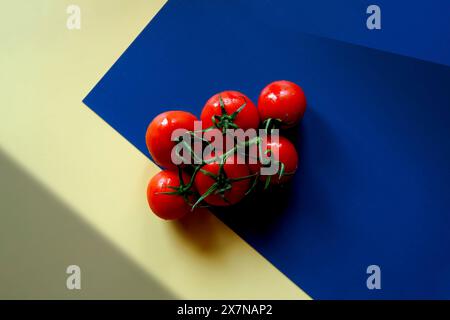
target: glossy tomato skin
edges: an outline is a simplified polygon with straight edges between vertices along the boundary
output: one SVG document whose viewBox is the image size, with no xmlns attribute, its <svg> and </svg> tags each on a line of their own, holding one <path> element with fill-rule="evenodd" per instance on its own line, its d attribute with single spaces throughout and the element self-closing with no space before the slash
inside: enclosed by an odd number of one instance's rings
<svg viewBox="0 0 450 320">
<path fill-rule="evenodd" d="M 302 118 L 306 109 L 307 104 L 305 95 L 301 87 L 291 81 L 281 80 L 268 84 L 262 91 L 258 100 L 258 109 L 260 116 L 262 122 L 270 118 L 275 119 L 280 119 L 282 122 L 281 128 L 287 129 L 296 125 Z"/>
<path fill-rule="evenodd" d="M 246 106 L 240 111 L 234 120 L 234 123 L 240 128 L 245 130 L 250 128 L 257 129 L 259 125 L 260 121 L 258 110 L 252 101 L 242 93 L 229 90 L 231 91 L 224 91 L 213 96 L 207 101 L 203 109 L 200 117 L 202 122 L 203 128 L 208 128 L 214 125 L 212 119 L 214 115 L 218 116 L 222 115 L 222 112 L 220 104 L 219 96 L 222 98 L 227 115 L 232 115 L 237 110 L 246 102 Z"/>
<path fill-rule="evenodd" d="M 161 194 L 161 192 L 172 192 L 175 190 L 169 187 L 180 187 L 179 173 L 175 170 L 163 170 L 154 176 L 149 182 L 147 189 L 147 200 L 152 211 L 159 217 L 166 220 L 180 219 L 191 211 L 191 207 L 181 195 L 175 195 Z M 182 178 L 185 185 L 190 182 L 190 176 L 185 173 L 183 173 Z M 193 195 L 188 198 L 191 203 L 196 202 Z"/>
<path fill-rule="evenodd" d="M 271 176 L 270 183 L 274 185 L 287 183 L 292 178 L 292 174 L 296 172 L 298 165 L 299 159 L 298 154 L 294 145 L 286 138 L 282 136 L 278 136 L 278 143 L 275 139 L 270 139 L 270 136 L 262 140 L 261 149 L 264 155 L 267 149 L 274 156 L 274 160 L 284 163 L 284 173 L 291 173 L 288 175 L 283 175 L 280 180 L 279 175 L 279 171 L 274 175 Z M 249 164 L 249 166 L 251 173 L 256 173 L 260 172 L 261 168 L 261 162 L 258 161 L 256 164 Z M 254 149 L 259 148 L 255 145 L 251 147 L 251 152 L 254 154 L 259 151 Z M 268 176 L 261 175 L 260 178 L 261 181 L 266 181 Z M 278 170 L 280 170 L 280 166 Z"/>
<path fill-rule="evenodd" d="M 172 132 L 177 129 L 185 129 L 188 131 L 194 131 L 194 122 L 198 120 L 193 114 L 183 111 L 167 111 L 156 116 L 149 125 L 146 132 L 146 141 L 147 147 L 154 161 L 161 167 L 173 169 L 177 167 L 172 161 L 171 156 L 172 150 L 177 143 L 171 140 Z"/>
<path fill-rule="evenodd" d="M 231 189 L 225 192 L 224 196 L 229 202 L 225 201 L 219 194 L 212 194 L 205 198 L 204 201 L 209 204 L 215 206 L 227 206 L 235 204 L 242 200 L 250 187 L 250 179 L 247 179 L 238 181 L 231 182 Z M 238 163 L 237 157 L 227 159 L 224 165 L 224 170 L 226 175 L 229 179 L 233 179 L 243 177 L 250 175 L 249 167 L 243 163 Z M 199 171 L 194 180 L 194 184 L 197 190 L 200 195 L 204 194 L 216 181 L 215 179 L 205 174 L 201 171 Z M 203 165 L 202 169 L 215 175 L 219 174 L 220 165 L 218 161 Z M 231 160 L 231 159 L 233 159 L 233 164 Z"/>
</svg>

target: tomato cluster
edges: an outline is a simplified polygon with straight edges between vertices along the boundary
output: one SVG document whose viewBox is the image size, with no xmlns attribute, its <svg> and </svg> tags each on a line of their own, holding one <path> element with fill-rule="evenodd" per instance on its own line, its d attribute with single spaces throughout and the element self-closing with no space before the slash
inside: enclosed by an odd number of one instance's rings
<svg viewBox="0 0 450 320">
<path fill-rule="evenodd" d="M 295 147 L 286 137 L 273 135 L 274 128 L 286 129 L 291 128 L 299 123 L 306 109 L 306 99 L 302 88 L 292 82 L 282 80 L 271 83 L 262 90 L 256 106 L 247 96 L 237 91 L 225 91 L 212 96 L 206 103 L 200 115 L 201 129 L 195 128 L 194 123 L 199 120 L 195 115 L 184 111 L 167 111 L 154 118 L 147 128 L 146 143 L 153 160 L 164 169 L 151 179 L 147 188 L 147 197 L 150 208 L 160 218 L 168 220 L 178 219 L 193 211 L 200 206 L 229 206 L 237 203 L 261 185 L 263 189 L 288 182 L 297 169 L 299 158 Z M 235 143 L 231 147 L 227 144 L 193 163 L 174 164 L 174 155 L 179 156 L 176 146 L 181 142 L 172 136 L 176 130 L 190 136 L 200 144 L 200 148 L 203 152 L 212 144 L 214 135 L 226 136 L 231 129 L 254 130 L 261 129 L 265 134 L 254 139 L 250 139 L 240 146 Z M 260 174 L 272 164 L 276 164 L 277 170 L 268 174 Z M 192 144 L 187 144 L 191 160 L 195 157 Z M 261 155 L 254 161 L 249 161 L 250 154 Z"/>
</svg>

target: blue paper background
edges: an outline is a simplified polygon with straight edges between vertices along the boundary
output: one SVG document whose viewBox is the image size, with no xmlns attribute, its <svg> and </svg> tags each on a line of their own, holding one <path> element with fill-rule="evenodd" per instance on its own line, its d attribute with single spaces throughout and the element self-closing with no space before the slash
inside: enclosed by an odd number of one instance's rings
<svg viewBox="0 0 450 320">
<path fill-rule="evenodd" d="M 171 0 L 135 41 L 87 97 L 84 102 L 146 155 L 144 135 L 148 122 L 158 113 L 171 109 L 184 109 L 199 114 L 208 96 L 226 89 L 236 89 L 245 93 L 256 102 L 260 89 L 275 79 L 287 79 L 301 84 L 307 95 L 309 106 L 301 126 L 288 134 L 299 146 L 301 164 L 292 186 L 283 193 L 275 193 L 259 202 L 251 213 L 257 200 L 241 205 L 231 212 L 217 212 L 220 217 L 265 257 L 314 298 L 450 298 L 450 141 L 450 67 L 422 60 L 450 65 L 449 19 L 444 19 L 450 11 L 444 1 L 432 1 L 418 5 L 403 1 L 377 1 L 382 9 L 382 31 L 368 31 L 365 27 L 367 1 L 310 1 L 177 1 Z M 380 265 L 382 272 L 382 290 L 367 290 L 365 269 L 372 264 Z M 372 49 L 367 46 L 412 56 L 421 60 Z"/>
</svg>

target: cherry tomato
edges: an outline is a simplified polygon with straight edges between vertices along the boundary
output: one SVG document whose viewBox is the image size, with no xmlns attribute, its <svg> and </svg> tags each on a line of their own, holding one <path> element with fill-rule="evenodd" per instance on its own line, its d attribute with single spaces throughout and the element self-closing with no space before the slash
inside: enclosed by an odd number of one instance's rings
<svg viewBox="0 0 450 320">
<path fill-rule="evenodd" d="M 277 172 L 272 175 L 260 175 L 260 181 L 266 181 L 270 176 L 270 184 L 283 184 L 290 180 L 292 176 L 297 170 L 299 158 L 295 146 L 286 138 L 282 136 L 278 136 L 278 143 L 275 139 L 271 139 L 270 136 L 262 139 L 260 149 L 258 145 L 253 145 L 250 150 L 251 155 L 259 154 L 260 150 L 263 155 L 267 155 L 267 159 L 278 162 L 279 166 Z M 261 173 L 262 164 L 259 158 L 256 164 L 249 163 L 249 166 L 251 173 Z M 283 173 L 280 179 L 280 173 L 284 165 Z M 266 166 L 270 166 L 271 163 Z"/>
<path fill-rule="evenodd" d="M 191 204 L 195 203 L 195 198 L 194 194 L 188 191 L 184 197 L 181 190 L 179 194 L 163 194 L 166 192 L 176 192 L 181 185 L 179 177 L 179 173 L 175 170 L 163 170 L 154 176 L 150 181 L 147 188 L 147 200 L 152 211 L 159 217 L 166 220 L 180 219 L 191 211 Z M 190 181 L 191 177 L 183 172 L 182 175 L 183 185 L 187 185 Z"/>
<path fill-rule="evenodd" d="M 296 125 L 302 118 L 306 109 L 306 97 L 301 87 L 292 82 L 282 80 L 280 81 L 276 81 L 266 86 L 262 91 L 259 97 L 258 104 L 258 110 L 262 122 L 269 119 L 277 119 L 281 120 L 281 128 L 290 128 Z"/>
<path fill-rule="evenodd" d="M 149 125 L 146 132 L 146 143 L 151 156 L 156 163 L 161 166 L 167 168 L 175 168 L 176 166 L 171 160 L 172 150 L 177 143 L 177 142 L 171 140 L 172 132 L 177 129 L 186 129 L 186 131 L 194 131 L 194 121 L 198 120 L 194 115 L 188 112 L 180 111 L 169 111 L 160 114 L 154 118 L 152 122 Z"/>
<path fill-rule="evenodd" d="M 208 128 L 214 125 L 221 130 L 228 129 L 233 129 L 240 128 L 245 130 L 252 128 L 257 129 L 260 122 L 258 111 L 256 107 L 248 97 L 237 91 L 224 91 L 213 96 L 207 101 L 201 113 L 201 117 L 203 128 Z M 220 100 L 222 100 L 225 113 L 223 113 Z M 240 109 L 245 103 L 245 105 L 240 111 Z"/>
<path fill-rule="evenodd" d="M 204 165 L 200 171 L 197 174 L 194 180 L 194 184 L 200 195 L 205 195 L 211 188 L 215 189 L 203 199 L 208 204 L 216 206 L 227 206 L 235 204 L 243 199 L 250 186 L 250 178 L 245 178 L 250 175 L 249 169 L 247 165 L 242 163 L 238 163 L 237 157 L 228 157 L 223 166 L 223 171 L 220 170 L 220 163 L 218 160 Z"/>
</svg>

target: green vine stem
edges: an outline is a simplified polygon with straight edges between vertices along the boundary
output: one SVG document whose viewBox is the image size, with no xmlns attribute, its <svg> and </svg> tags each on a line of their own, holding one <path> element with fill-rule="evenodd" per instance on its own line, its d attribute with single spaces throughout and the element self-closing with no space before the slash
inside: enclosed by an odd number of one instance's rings
<svg viewBox="0 0 450 320">
<path fill-rule="evenodd" d="M 228 178 L 224 169 L 224 165 L 228 157 L 238 153 L 241 149 L 255 145 L 258 145 L 258 151 L 261 156 L 262 152 L 262 138 L 258 136 L 244 142 L 238 142 L 233 148 L 218 156 L 205 160 L 199 157 L 187 142 L 183 140 L 183 145 L 191 154 L 197 164 L 192 166 L 194 169 L 190 181 L 186 184 L 182 178 L 182 167 L 178 166 L 180 182 L 180 187 L 170 187 L 175 191 L 167 192 L 161 192 L 165 194 L 181 195 L 190 206 L 192 211 L 199 206 L 202 201 L 212 194 L 218 194 L 224 201 L 230 203 L 224 194 L 232 188 L 232 183 L 248 179 L 252 179 L 252 183 L 249 189 L 245 194 L 246 196 L 252 193 L 256 188 L 260 179 L 260 173 L 253 174 L 237 178 Z M 197 134 L 204 133 L 217 128 L 225 135 L 227 129 L 236 129 L 239 127 L 233 122 L 237 116 L 247 104 L 246 100 L 235 112 L 230 115 L 226 112 L 225 105 L 221 96 L 219 94 L 219 99 L 222 115 L 214 115 L 212 118 L 213 126 L 200 130 L 188 131 L 188 134 L 206 144 L 210 145 L 212 143 Z M 216 180 L 204 194 L 200 195 L 195 203 L 191 204 L 189 200 L 189 196 L 195 193 L 192 189 L 196 176 L 200 172 Z M 281 119 L 273 119 L 271 118 L 264 121 L 263 123 L 266 134 L 273 129 L 281 126 Z M 219 172 L 217 175 L 203 169 L 202 167 L 215 161 L 219 161 Z M 284 163 L 279 162 L 280 170 L 279 169 L 278 179 L 288 175 L 292 175 L 296 172 L 285 172 L 285 168 Z M 271 153 L 269 159 L 265 158 L 259 160 L 265 166 L 276 160 Z M 268 176 L 265 181 L 264 186 L 264 190 L 268 189 L 273 176 Z M 242 155 L 247 157 L 252 155 L 244 153 Z M 266 150 L 265 154 L 270 153 L 270 150 Z M 178 148 L 177 154 L 179 157 L 179 150 Z M 184 157 L 180 157 L 184 160 Z"/>
</svg>

